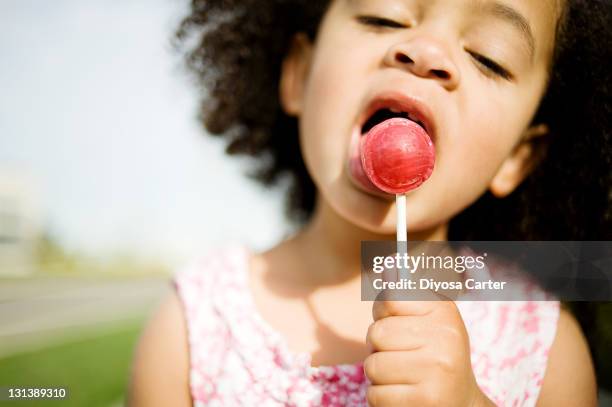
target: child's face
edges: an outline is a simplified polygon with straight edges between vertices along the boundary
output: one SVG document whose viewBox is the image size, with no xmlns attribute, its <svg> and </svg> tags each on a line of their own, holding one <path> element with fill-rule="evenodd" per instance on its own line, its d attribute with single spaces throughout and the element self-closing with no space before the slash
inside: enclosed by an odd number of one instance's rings
<svg viewBox="0 0 612 407">
<path fill-rule="evenodd" d="M 407 110 L 418 109 L 427 116 L 429 134 L 435 144 L 436 158 L 435 170 L 427 182 L 408 194 L 407 218 L 409 232 L 441 226 L 489 189 L 499 197 L 510 193 L 527 174 L 534 155 L 530 140 L 545 133 L 545 126 L 528 127 L 545 89 L 559 11 L 556 1 L 506 0 L 502 2 L 481 0 L 334 0 L 322 21 L 316 43 L 312 46 L 303 38 L 297 41 L 284 66 L 281 87 L 282 100 L 287 111 L 300 117 L 300 138 L 305 161 L 319 192 L 319 199 L 323 199 L 341 216 L 372 232 L 393 234 L 395 225 L 394 197 L 372 192 L 364 182 L 358 166 L 358 141 L 373 105 L 384 108 L 401 106 Z"/>
</svg>

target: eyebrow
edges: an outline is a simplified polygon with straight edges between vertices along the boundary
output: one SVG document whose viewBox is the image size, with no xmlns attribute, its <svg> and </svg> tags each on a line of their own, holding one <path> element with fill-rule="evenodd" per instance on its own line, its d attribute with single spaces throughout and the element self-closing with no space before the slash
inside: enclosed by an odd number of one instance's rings
<svg viewBox="0 0 612 407">
<path fill-rule="evenodd" d="M 506 21 L 512 25 L 520 31 L 527 42 L 529 53 L 532 58 L 535 52 L 535 39 L 530 25 L 526 17 L 525 17 L 519 12 L 517 10 L 506 4 L 495 1 L 481 6 L 483 11 L 495 17 Z"/>
</svg>

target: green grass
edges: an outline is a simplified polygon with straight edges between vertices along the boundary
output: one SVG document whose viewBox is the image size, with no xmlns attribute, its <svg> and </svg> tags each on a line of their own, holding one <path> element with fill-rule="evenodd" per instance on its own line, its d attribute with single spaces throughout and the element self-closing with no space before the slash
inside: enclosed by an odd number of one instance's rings
<svg viewBox="0 0 612 407">
<path fill-rule="evenodd" d="M 95 336 L 29 353 L 17 355 L 0 360 L 0 386 L 67 386 L 70 397 L 66 400 L 51 400 L 0 402 L 0 405 L 25 407 L 30 406 L 70 406 L 106 407 L 123 398 L 126 390 L 133 350 L 143 325 L 142 321 L 127 325 L 111 327 Z"/>
</svg>

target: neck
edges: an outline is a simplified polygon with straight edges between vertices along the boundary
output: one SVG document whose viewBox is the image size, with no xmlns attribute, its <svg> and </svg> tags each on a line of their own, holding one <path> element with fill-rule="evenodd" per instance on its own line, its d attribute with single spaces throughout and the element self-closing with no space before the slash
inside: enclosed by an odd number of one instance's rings
<svg viewBox="0 0 612 407">
<path fill-rule="evenodd" d="M 293 240 L 295 252 L 304 267 L 304 271 L 321 284 L 334 284 L 354 278 L 360 275 L 360 241 L 377 240 L 395 240 L 395 234 L 379 234 L 362 229 L 351 222 L 338 215 L 324 200 L 319 198 L 312 219 L 308 224 Z M 443 224 L 428 230 L 411 232 L 408 240 L 447 240 L 447 225 Z"/>
</svg>

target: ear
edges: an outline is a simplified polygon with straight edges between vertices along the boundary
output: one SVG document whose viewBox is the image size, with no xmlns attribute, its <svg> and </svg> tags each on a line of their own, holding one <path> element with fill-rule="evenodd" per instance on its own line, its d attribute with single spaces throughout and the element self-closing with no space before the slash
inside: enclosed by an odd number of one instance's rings
<svg viewBox="0 0 612 407">
<path fill-rule="evenodd" d="M 311 60 L 312 50 L 312 45 L 305 33 L 299 33 L 294 36 L 289 50 L 282 63 L 279 90 L 279 94 L 281 105 L 286 113 L 291 116 L 297 116 L 301 113 L 302 105 L 303 92 L 308 75 Z"/>
<path fill-rule="evenodd" d="M 489 185 L 489 189 L 493 195 L 499 198 L 505 197 L 514 191 L 518 186 L 531 172 L 541 161 L 544 155 L 546 146 L 545 139 L 549 132 L 548 126 L 544 124 L 540 124 L 529 127 L 525 132 L 511 153 L 504 161 Z"/>
</svg>

